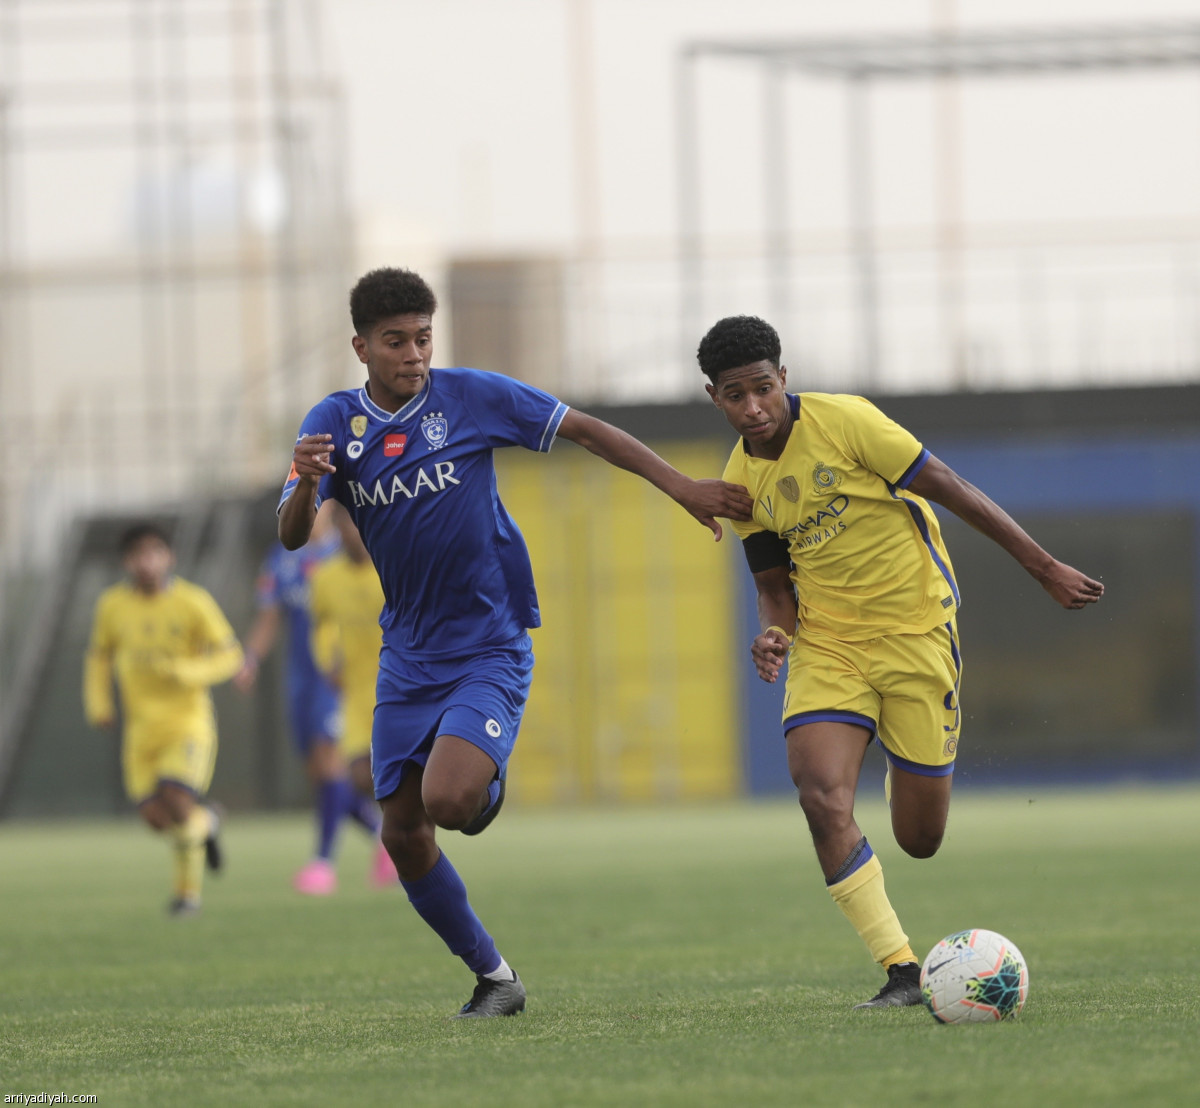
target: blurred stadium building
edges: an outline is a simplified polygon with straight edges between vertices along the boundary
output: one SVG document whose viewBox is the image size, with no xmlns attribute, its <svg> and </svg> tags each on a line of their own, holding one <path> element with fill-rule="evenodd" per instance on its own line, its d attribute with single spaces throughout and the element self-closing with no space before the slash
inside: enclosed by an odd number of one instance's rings
<svg viewBox="0 0 1200 1108">
<path fill-rule="evenodd" d="M 585 218 L 573 252 L 440 257 L 430 274 L 448 302 L 438 360 L 515 373 L 630 429 L 691 474 L 718 473 L 730 446 L 726 429 L 702 403 L 692 349 L 710 318 L 748 309 L 772 318 L 785 338 L 785 359 L 805 389 L 865 392 L 1019 516 L 1048 547 L 1106 581 L 1110 594 L 1089 621 L 1063 625 L 1021 573 L 964 528 L 948 528 L 966 602 L 968 778 L 1200 773 L 1200 219 L 1044 225 L 969 226 L 958 195 L 955 84 L 970 77 L 1172 69 L 1192 76 L 1200 66 L 1200 23 L 1116 28 L 797 41 L 685 43 L 677 57 L 677 233 L 636 245 L 602 241 Z M 273 535 L 273 506 L 296 423 L 317 396 L 359 380 L 346 340 L 345 293 L 359 266 L 346 192 L 344 97 L 324 48 L 319 0 L 0 0 L 0 410 L 6 415 L 0 495 L 0 813 L 39 814 L 122 809 L 113 749 L 85 731 L 78 702 L 79 666 L 96 593 L 119 572 L 112 546 L 123 522 L 148 513 L 176 525 L 181 571 L 214 591 L 240 630 L 250 623 L 254 569 Z M 775 700 L 753 681 L 744 646 L 751 603 L 735 544 L 716 547 L 650 489 L 564 449 L 546 459 L 500 458 L 502 492 L 530 541 L 546 619 L 513 791 L 532 801 L 687 799 L 786 788 Z M 939 221 L 931 227 L 875 226 L 872 199 L 888 182 L 872 165 L 872 90 L 898 80 L 932 80 L 940 94 Z M 705 105 L 731 66 L 752 67 L 761 78 L 762 163 L 746 170 L 745 201 L 761 210 L 761 238 L 706 235 Z M 232 806 L 284 806 L 304 796 L 269 678 L 254 702 L 218 690 L 223 747 L 216 788 Z M 789 135 L 797 78 L 844 85 L 849 189 L 846 232 L 795 231 L 803 196 Z"/>
</svg>

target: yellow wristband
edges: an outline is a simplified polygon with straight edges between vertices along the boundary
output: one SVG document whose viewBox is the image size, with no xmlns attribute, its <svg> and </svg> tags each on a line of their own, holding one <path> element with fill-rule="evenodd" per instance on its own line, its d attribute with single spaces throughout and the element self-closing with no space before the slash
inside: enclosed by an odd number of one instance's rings
<svg viewBox="0 0 1200 1108">
<path fill-rule="evenodd" d="M 772 631 L 772 630 L 780 632 L 787 640 L 789 644 L 793 641 L 793 636 L 781 627 L 777 625 L 772 625 L 765 629 L 765 631 Z"/>
</svg>

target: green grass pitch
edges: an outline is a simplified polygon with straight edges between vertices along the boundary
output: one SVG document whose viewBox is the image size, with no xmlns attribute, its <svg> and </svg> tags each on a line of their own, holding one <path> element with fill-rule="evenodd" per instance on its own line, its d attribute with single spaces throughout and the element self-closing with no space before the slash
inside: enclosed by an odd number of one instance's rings
<svg viewBox="0 0 1200 1108">
<path fill-rule="evenodd" d="M 311 840 L 304 818 L 232 817 L 226 831 L 227 873 L 209 883 L 202 917 L 166 920 L 166 846 L 132 821 L 0 825 L 0 1093 L 96 1094 L 100 1105 L 821 1105 L 945 1104 L 1174 1105 L 1193 1102 L 1200 1073 L 1199 790 L 959 792 L 942 854 L 927 862 L 908 859 L 892 844 L 882 801 L 860 804 L 859 818 L 884 863 L 889 891 L 921 957 L 944 934 L 974 925 L 998 930 L 1018 943 L 1031 965 L 1031 997 L 1020 1019 L 1003 1025 L 940 1026 L 923 1010 L 851 1012 L 883 979 L 825 892 L 795 803 L 525 813 L 514 806 L 480 839 L 444 836 L 477 908 L 530 989 L 528 1012 L 511 1020 L 455 1021 L 446 1018 L 469 996 L 474 980 L 424 927 L 398 892 L 366 888 L 367 845 L 344 831 L 340 893 L 324 900 L 302 899 L 288 885 Z"/>
</svg>

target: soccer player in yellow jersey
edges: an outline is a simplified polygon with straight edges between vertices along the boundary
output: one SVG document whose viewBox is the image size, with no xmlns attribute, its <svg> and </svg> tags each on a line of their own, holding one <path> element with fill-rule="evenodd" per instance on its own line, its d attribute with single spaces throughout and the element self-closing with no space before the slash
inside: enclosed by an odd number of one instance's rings
<svg viewBox="0 0 1200 1108">
<path fill-rule="evenodd" d="M 335 502 L 335 523 L 341 537 L 341 550 L 317 566 L 310 579 L 309 612 L 311 621 L 312 653 L 317 666 L 341 693 L 342 726 L 338 752 L 348 767 L 349 782 L 357 794 L 358 819 L 378 837 L 380 820 L 369 759 L 382 635 L 379 620 L 385 597 L 375 567 L 349 514 Z M 376 886 L 394 885 L 398 880 L 396 870 L 384 847 L 378 842 L 371 877 Z"/>
<path fill-rule="evenodd" d="M 232 629 L 213 598 L 204 589 L 173 576 L 174 556 L 166 534 L 151 524 L 132 527 L 122 538 L 121 553 L 128 580 L 104 590 L 98 601 L 84 672 L 85 716 L 91 725 L 110 729 L 118 720 L 113 681 L 119 690 L 123 727 L 122 760 L 125 789 L 145 822 L 156 831 L 170 833 L 174 847 L 174 890 L 167 911 L 179 917 L 199 910 L 203 867 L 221 868 L 217 815 L 202 800 L 212 779 L 217 743 L 214 713 L 209 687 L 230 678 L 242 664 L 242 651 Z"/>
<path fill-rule="evenodd" d="M 918 962 L 886 894 L 880 864 L 854 818 L 854 797 L 867 746 L 875 738 L 887 756 L 892 828 L 897 842 L 911 857 L 928 858 L 938 850 L 945 830 L 961 718 L 958 697 L 961 665 L 955 621 L 960 596 L 930 501 L 940 504 L 1004 548 L 1066 609 L 1081 609 L 1102 597 L 1104 586 L 1049 555 L 996 504 L 922 447 L 918 441 L 862 397 L 788 392 L 778 333 L 760 318 L 739 316 L 715 323 L 699 345 L 698 358 L 712 400 L 741 437 L 724 472 L 725 481 L 744 486 L 754 501 L 752 522 L 734 522 L 756 584 L 761 630 L 750 648 L 759 678 L 773 684 L 787 659 L 783 724 L 788 762 L 829 892 L 888 976 L 880 992 L 859 1009 L 919 1004 Z"/>
</svg>

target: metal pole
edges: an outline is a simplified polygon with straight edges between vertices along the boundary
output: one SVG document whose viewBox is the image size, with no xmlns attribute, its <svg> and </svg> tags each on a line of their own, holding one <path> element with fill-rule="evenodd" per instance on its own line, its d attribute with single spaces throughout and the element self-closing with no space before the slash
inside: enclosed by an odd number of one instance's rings
<svg viewBox="0 0 1200 1108">
<path fill-rule="evenodd" d="M 594 83 L 592 10 L 590 0 L 567 0 L 568 55 L 571 61 L 570 67 L 576 236 L 580 333 L 578 374 L 571 384 L 571 392 L 581 388 L 585 394 L 594 395 L 601 382 L 597 372 L 600 360 L 597 349 L 597 311 L 599 296 L 599 246 L 601 227 L 598 150 Z"/>
<path fill-rule="evenodd" d="M 238 0 L 229 10 L 230 88 L 234 125 L 233 140 L 238 189 L 236 236 L 239 251 L 236 272 L 241 355 L 243 359 L 240 395 L 235 402 L 234 425 L 246 429 L 244 438 L 249 480 L 265 481 L 272 445 L 269 440 L 276 427 L 254 423 L 248 413 L 265 409 L 268 394 L 267 381 L 270 374 L 268 359 L 270 346 L 266 323 L 268 316 L 266 231 L 252 219 L 251 194 L 263 170 L 260 156 L 266 143 L 260 56 L 256 48 L 261 44 L 262 30 L 257 21 L 264 18 L 258 0 Z"/>
<path fill-rule="evenodd" d="M 185 471 L 195 466 L 195 454 L 190 448 L 188 430 L 203 425 L 207 414 L 199 407 L 197 341 L 198 286 L 194 224 L 195 174 L 199 161 L 193 149 L 189 124 L 186 9 L 170 4 L 163 12 L 164 109 L 168 153 L 165 160 L 169 183 L 167 218 L 167 271 L 165 300 L 170 306 L 171 332 L 167 364 L 171 410 L 167 414 L 172 428 L 169 463 L 170 480 L 177 492 L 192 474 Z"/>
<path fill-rule="evenodd" d="M 857 368 L 863 389 L 870 389 L 878 383 L 881 366 L 880 315 L 876 247 L 873 217 L 873 182 L 869 104 L 870 82 L 863 73 L 852 73 L 848 82 L 848 164 L 851 234 L 857 281 L 858 316 L 858 345 Z"/>
<path fill-rule="evenodd" d="M 699 165 L 699 129 L 695 64 L 697 56 L 686 46 L 676 58 L 676 150 L 680 318 L 679 348 L 682 364 L 689 366 L 694 363 L 694 351 L 701 336 L 703 307 L 703 284 L 701 242 L 701 181 Z"/>
<path fill-rule="evenodd" d="M 23 414 L 16 403 L 15 367 L 21 364 L 14 335 L 16 292 L 13 204 L 14 189 L 12 179 L 15 162 L 10 131 L 18 78 L 18 36 L 16 0 L 3 0 L 0 4 L 0 409 L 11 423 L 20 422 Z M 14 548 L 10 539 L 0 544 L 0 703 L 11 703 L 12 679 L 17 667 L 8 665 L 8 589 L 9 553 Z M 5 714 L 0 711 L 0 797 L 5 789 L 6 769 L 16 738 Z M 0 534 L 8 536 L 17 532 L 11 506 L 17 502 L 9 480 L 0 491 Z M 15 428 L 11 427 L 0 450 L 0 464 L 6 474 L 20 474 L 16 453 L 23 444 L 13 441 Z"/>
<path fill-rule="evenodd" d="M 950 380 L 960 388 L 966 387 L 968 370 L 966 345 L 962 159 L 961 154 L 961 107 L 960 86 L 957 73 L 946 69 L 934 78 L 934 134 L 939 293 L 942 339 Z M 956 0 L 934 0 L 935 35 L 948 47 L 957 36 Z"/>
<path fill-rule="evenodd" d="M 16 0 L 0 0 L 0 409 L 11 417 L 14 411 L 9 394 L 10 380 L 6 356 L 10 351 L 13 301 L 16 288 L 13 205 L 12 173 L 15 160 L 12 155 L 11 119 L 17 85 L 18 51 L 18 36 Z M 2 600 L 4 559 L 0 558 L 0 600 Z M 7 448 L 0 451 L 5 472 L 12 472 L 7 465 Z M 5 526 L 4 500 L 0 498 L 0 526 Z M 12 365 L 18 364 L 14 350 Z"/>
<path fill-rule="evenodd" d="M 767 265 L 768 289 L 767 301 L 777 330 L 785 329 L 790 306 L 790 254 L 788 238 L 788 198 L 785 84 L 785 69 L 779 62 L 768 61 L 765 70 L 763 105 L 765 248 L 764 253 Z"/>
<path fill-rule="evenodd" d="M 282 224 L 278 233 L 277 274 L 279 302 L 279 361 L 273 371 L 266 400 L 272 422 L 280 415 L 276 382 L 286 380 L 298 370 L 302 356 L 297 337 L 304 322 L 301 317 L 298 290 L 298 206 L 300 199 L 300 176 L 296 145 L 296 120 L 290 93 L 290 74 L 287 35 L 287 14 L 283 0 L 270 0 L 267 33 L 276 148 L 275 153 L 283 184 L 283 203 Z"/>
<path fill-rule="evenodd" d="M 163 419 L 164 378 L 169 378 L 168 333 L 164 319 L 167 307 L 164 295 L 165 276 L 163 258 L 165 176 L 162 172 L 159 111 L 160 86 L 157 61 L 157 20 L 153 4 L 136 4 L 130 11 L 134 65 L 132 73 L 137 180 L 143 199 L 138 216 L 137 264 L 141 326 L 141 357 L 143 434 L 146 444 L 160 441 Z M 144 486 L 138 491 L 144 498 L 149 490 L 150 476 L 147 472 Z"/>
</svg>

